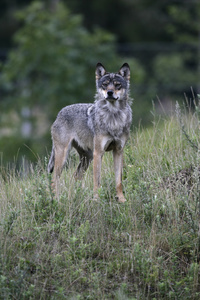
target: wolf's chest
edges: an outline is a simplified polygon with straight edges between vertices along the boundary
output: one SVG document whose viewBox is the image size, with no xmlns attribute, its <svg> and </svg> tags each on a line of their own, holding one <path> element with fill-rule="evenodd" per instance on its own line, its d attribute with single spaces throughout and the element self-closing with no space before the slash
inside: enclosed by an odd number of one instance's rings
<svg viewBox="0 0 200 300">
<path fill-rule="evenodd" d="M 97 124 L 100 130 L 106 133 L 108 133 L 112 136 L 120 136 L 123 132 L 124 128 L 126 125 L 127 116 L 126 115 L 124 112 L 119 110 L 114 112 L 105 109 L 97 113 Z"/>
</svg>

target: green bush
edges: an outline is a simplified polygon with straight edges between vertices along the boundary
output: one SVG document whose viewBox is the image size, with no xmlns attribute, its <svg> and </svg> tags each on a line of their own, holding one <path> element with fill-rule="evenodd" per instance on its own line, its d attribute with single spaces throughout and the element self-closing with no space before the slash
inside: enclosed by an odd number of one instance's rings
<svg viewBox="0 0 200 300">
<path fill-rule="evenodd" d="M 15 106 L 20 109 L 24 106 L 33 107 L 38 106 L 44 109 L 48 107 L 47 114 L 55 116 L 57 111 L 62 107 L 71 103 L 86 101 L 93 101 L 94 87 L 94 68 L 97 62 L 100 60 L 107 65 L 113 65 L 117 57 L 115 54 L 114 43 L 114 37 L 110 34 L 102 30 L 98 29 L 91 33 L 83 27 L 81 16 L 71 14 L 67 8 L 62 3 L 58 3 L 53 11 L 43 3 L 35 1 L 25 9 L 18 12 L 16 16 L 21 21 L 23 25 L 15 35 L 14 40 L 17 47 L 10 52 L 7 63 L 3 67 L 1 79 L 4 87 L 9 92 L 9 96 L 15 95 Z"/>
<path fill-rule="evenodd" d="M 103 63 L 108 70 L 118 71 L 119 67 L 125 60 L 119 57 L 116 52 L 115 45 L 115 39 L 113 35 L 103 30 L 97 28 L 91 32 L 84 28 L 81 16 L 77 15 L 72 15 L 67 8 L 62 2 L 58 2 L 53 9 L 43 2 L 34 1 L 30 6 L 18 12 L 16 16 L 21 23 L 21 27 L 17 32 L 14 37 L 16 47 L 10 51 L 7 61 L 1 68 L 0 85 L 3 95 L 0 105 L 1 109 L 4 113 L 1 122 L 1 128 L 7 129 L 0 132 L 0 136 L 4 136 L 4 141 L 1 148 L 4 153 L 4 161 L 12 160 L 19 148 L 22 149 L 17 156 L 21 159 L 25 149 L 22 144 L 28 144 L 29 150 L 25 151 L 28 159 L 35 160 L 34 156 L 46 154 L 46 150 L 50 148 L 50 127 L 60 109 L 65 106 L 73 103 L 86 102 L 93 102 L 95 91 L 95 67 L 98 61 Z M 132 81 L 136 94 L 145 76 L 145 71 L 135 58 L 128 59 L 132 70 L 131 87 L 132 90 Z M 22 129 L 24 125 L 29 125 L 29 131 L 23 136 Z M 10 151 L 10 143 L 12 143 L 12 151 Z"/>
</svg>

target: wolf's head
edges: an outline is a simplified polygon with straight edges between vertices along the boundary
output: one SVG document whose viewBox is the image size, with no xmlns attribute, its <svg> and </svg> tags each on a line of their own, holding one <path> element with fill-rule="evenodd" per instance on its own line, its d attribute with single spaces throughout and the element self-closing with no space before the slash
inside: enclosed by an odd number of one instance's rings
<svg viewBox="0 0 200 300">
<path fill-rule="evenodd" d="M 106 72 L 105 68 L 104 67 L 101 63 L 98 63 L 96 67 L 96 81 L 97 95 L 97 99 L 102 99 L 107 100 L 110 102 L 114 102 L 118 100 L 127 100 L 128 98 L 129 91 L 130 71 L 129 65 L 126 63 L 123 64 L 118 73 L 112 73 Z"/>
</svg>

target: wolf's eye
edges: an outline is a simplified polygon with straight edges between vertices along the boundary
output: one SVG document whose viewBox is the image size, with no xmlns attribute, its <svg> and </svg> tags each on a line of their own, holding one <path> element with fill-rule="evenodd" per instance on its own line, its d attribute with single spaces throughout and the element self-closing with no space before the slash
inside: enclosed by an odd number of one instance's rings
<svg viewBox="0 0 200 300">
<path fill-rule="evenodd" d="M 102 88 L 105 90 L 107 87 L 108 83 L 107 82 L 103 82 L 102 84 Z"/>
<path fill-rule="evenodd" d="M 121 88 L 121 84 L 120 83 L 116 83 L 115 86 L 116 89 L 120 90 Z"/>
</svg>

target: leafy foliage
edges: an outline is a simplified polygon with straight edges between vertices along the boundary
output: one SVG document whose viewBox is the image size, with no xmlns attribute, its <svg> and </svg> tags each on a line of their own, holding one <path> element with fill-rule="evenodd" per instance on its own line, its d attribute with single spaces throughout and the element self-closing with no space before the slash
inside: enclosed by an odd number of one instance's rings
<svg viewBox="0 0 200 300">
<path fill-rule="evenodd" d="M 115 61 L 114 48 L 114 39 L 112 35 L 102 30 L 97 30 L 93 33 L 89 33 L 82 25 L 81 17 L 71 15 L 67 8 L 62 3 L 58 3 L 54 11 L 47 8 L 43 2 L 33 2 L 30 6 L 25 9 L 18 12 L 17 17 L 24 24 L 15 36 L 15 42 L 18 47 L 11 51 L 9 58 L 3 69 L 3 74 L 1 79 L 10 95 L 15 95 L 15 104 L 20 110 L 22 106 L 29 106 L 33 107 L 37 105 L 44 107 L 48 105 L 48 110 L 55 118 L 55 114 L 59 109 L 67 104 L 85 101 L 92 101 L 94 92 L 94 84 L 91 88 L 90 80 L 94 78 L 94 67 L 99 59 L 109 65 Z"/>
<path fill-rule="evenodd" d="M 115 37 L 104 30 L 98 29 L 91 33 L 82 26 L 82 18 L 78 15 L 72 15 L 63 3 L 57 3 L 53 10 L 45 3 L 34 1 L 31 5 L 24 9 L 19 11 L 16 16 L 22 25 L 18 32 L 14 36 L 16 47 L 10 53 L 7 62 L 1 67 L 0 87 L 3 92 L 3 100 L 0 104 L 3 112 L 1 120 L 2 131 L 0 133 L 3 137 L 0 142 L 0 148 L 3 149 L 3 161 L 12 160 L 15 155 L 20 160 L 23 155 L 32 160 L 36 159 L 38 153 L 42 156 L 46 151 L 45 147 L 50 146 L 50 125 L 54 120 L 59 110 L 63 107 L 70 104 L 78 102 L 93 102 L 95 90 L 95 78 L 94 73 L 97 62 L 101 61 L 107 68 L 111 68 L 117 71 L 120 65 L 118 57 L 115 50 Z M 140 82 L 144 76 L 142 71 L 137 62 L 131 58 L 130 63 L 136 67 L 136 82 Z M 24 133 L 24 129 L 29 131 Z"/>
<path fill-rule="evenodd" d="M 163 93 L 170 89 L 172 93 L 176 94 L 180 94 L 186 87 L 197 86 L 197 73 L 193 70 L 189 70 L 186 65 L 189 64 L 191 60 L 186 54 L 175 53 L 171 54 L 161 54 L 156 56 L 153 62 L 155 81 L 159 87 L 162 91 L 162 95 Z"/>
<path fill-rule="evenodd" d="M 121 0 L 113 1 L 64 1 L 13 1 L 17 3 L 32 3 L 28 6 L 17 12 L 16 16 L 19 28 L 14 37 L 15 48 L 12 49 L 5 64 L 1 67 L 0 84 L 1 99 L 0 108 L 2 113 L 0 135 L 0 148 L 3 153 L 4 162 L 12 160 L 14 156 L 21 160 L 22 155 L 33 161 L 37 159 L 37 154 L 42 155 L 50 148 L 50 126 L 59 111 L 63 106 L 78 102 L 93 102 L 95 90 L 94 70 L 96 64 L 99 60 L 110 70 L 117 71 L 121 63 L 127 60 L 131 68 L 131 95 L 135 100 L 135 105 L 133 121 L 135 126 L 142 118 L 142 125 L 148 125 L 153 119 L 149 112 L 151 108 L 151 102 L 157 95 L 169 110 L 169 102 L 174 99 L 179 100 L 184 92 L 192 93 L 189 87 L 198 88 L 198 55 L 197 38 L 199 19 L 199 6 L 198 2 L 184 3 L 163 3 L 159 1 L 125 1 Z M 117 49 L 115 42 L 131 42 L 131 44 L 124 44 Z M 129 54 L 128 58 L 124 59 L 117 54 L 117 50 L 121 53 Z M 98 26 L 111 30 L 116 36 L 98 28 Z M 159 43 L 161 42 L 176 42 L 176 45 Z M 151 41 L 159 41 L 158 44 L 145 44 Z M 71 10 L 75 15 L 68 10 L 68 5 Z M 189 43 L 185 48 L 185 42 Z"/>
</svg>

